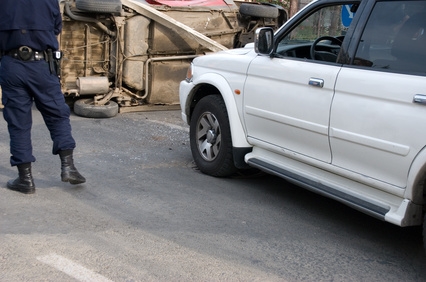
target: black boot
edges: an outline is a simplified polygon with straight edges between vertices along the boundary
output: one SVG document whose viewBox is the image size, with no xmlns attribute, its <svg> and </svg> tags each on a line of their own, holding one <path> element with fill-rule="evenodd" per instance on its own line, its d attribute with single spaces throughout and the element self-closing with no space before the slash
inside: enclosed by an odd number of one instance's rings
<svg viewBox="0 0 426 282">
<path fill-rule="evenodd" d="M 80 184 L 86 182 L 86 180 L 78 171 L 74 165 L 73 160 L 73 150 L 63 150 L 59 152 L 59 153 L 61 161 L 61 178 L 63 182 L 68 182 L 71 184 Z"/>
<path fill-rule="evenodd" d="M 27 194 L 31 194 L 35 193 L 35 186 L 33 180 L 31 169 L 31 163 L 27 163 L 23 164 L 17 165 L 19 176 L 19 177 L 13 180 L 9 180 L 7 183 L 7 188 L 16 191 Z"/>
</svg>

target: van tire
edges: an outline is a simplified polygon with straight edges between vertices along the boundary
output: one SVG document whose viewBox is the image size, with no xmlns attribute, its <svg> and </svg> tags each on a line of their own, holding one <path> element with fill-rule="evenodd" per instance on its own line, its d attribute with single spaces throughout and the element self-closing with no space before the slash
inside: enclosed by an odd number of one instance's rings
<svg viewBox="0 0 426 282">
<path fill-rule="evenodd" d="M 104 105 L 94 105 L 94 99 L 78 99 L 74 104 L 73 110 L 76 115 L 89 118 L 108 118 L 116 116 L 118 113 L 119 105 L 115 102 L 110 100 Z"/>
<path fill-rule="evenodd" d="M 273 6 L 257 4 L 242 3 L 239 9 L 240 14 L 247 16 L 262 18 L 277 18 L 279 15 L 279 9 Z"/>
<path fill-rule="evenodd" d="M 107 13 L 120 13 L 122 8 L 122 5 L 121 0 L 76 0 L 76 8 L 80 10 L 88 12 Z"/>
</svg>

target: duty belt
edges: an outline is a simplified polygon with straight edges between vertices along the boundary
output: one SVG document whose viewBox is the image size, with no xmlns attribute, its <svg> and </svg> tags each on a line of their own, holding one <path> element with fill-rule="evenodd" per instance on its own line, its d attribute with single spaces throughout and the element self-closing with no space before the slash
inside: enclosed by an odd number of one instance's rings
<svg viewBox="0 0 426 282">
<path fill-rule="evenodd" d="M 25 61 L 37 61 L 44 60 L 48 63 L 51 74 L 54 73 L 60 77 L 60 61 L 62 57 L 62 51 L 55 51 L 51 49 L 47 49 L 44 51 L 37 51 L 27 46 L 21 46 L 21 47 L 3 52 L 4 51 L 0 52 L 0 60 L 2 55 L 6 55 L 18 60 Z"/>
<path fill-rule="evenodd" d="M 41 51 L 37 51 L 27 46 L 22 46 L 18 48 L 10 50 L 6 52 L 5 51 L 5 55 L 11 56 L 13 58 L 24 61 L 34 61 L 45 60 L 46 58 L 45 53 Z"/>
</svg>

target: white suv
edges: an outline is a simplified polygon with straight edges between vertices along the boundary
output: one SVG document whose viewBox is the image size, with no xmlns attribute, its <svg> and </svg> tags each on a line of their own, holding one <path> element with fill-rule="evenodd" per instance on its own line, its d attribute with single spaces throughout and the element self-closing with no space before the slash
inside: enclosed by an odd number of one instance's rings
<svg viewBox="0 0 426 282">
<path fill-rule="evenodd" d="M 227 176 L 239 169 L 254 167 L 279 176 L 320 194 L 330 197 L 377 218 L 401 226 L 422 225 L 425 238 L 426 173 L 426 119 L 426 0 L 414 1 L 338 0 L 318 0 L 312 2 L 287 22 L 274 34 L 270 28 L 257 29 L 255 43 L 244 48 L 215 53 L 194 59 L 186 79 L 180 83 L 180 100 L 183 118 L 190 126 L 190 146 L 195 161 L 201 172 L 215 176 Z"/>
</svg>

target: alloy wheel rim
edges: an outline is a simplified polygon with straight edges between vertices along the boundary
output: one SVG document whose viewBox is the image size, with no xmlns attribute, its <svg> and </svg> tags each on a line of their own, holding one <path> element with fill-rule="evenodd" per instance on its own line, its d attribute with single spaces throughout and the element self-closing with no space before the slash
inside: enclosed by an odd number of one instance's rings
<svg viewBox="0 0 426 282">
<path fill-rule="evenodd" d="M 219 153 L 221 144 L 221 131 L 219 123 L 215 115 L 209 112 L 206 112 L 201 116 L 197 125 L 196 137 L 197 143 L 197 147 L 202 158 L 207 161 L 211 161 L 215 160 Z"/>
</svg>

